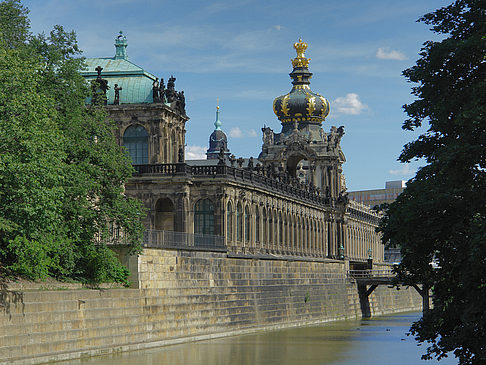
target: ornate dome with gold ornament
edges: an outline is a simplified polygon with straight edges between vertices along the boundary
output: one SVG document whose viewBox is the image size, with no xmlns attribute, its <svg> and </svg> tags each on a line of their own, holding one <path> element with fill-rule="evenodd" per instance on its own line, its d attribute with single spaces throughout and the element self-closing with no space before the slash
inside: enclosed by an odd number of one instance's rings
<svg viewBox="0 0 486 365">
<path fill-rule="evenodd" d="M 291 91 L 287 94 L 277 97 L 273 103 L 273 108 L 274 112 L 283 125 L 288 123 L 292 124 L 296 122 L 300 125 L 301 123 L 310 124 L 321 124 L 330 112 L 330 106 L 328 100 L 322 96 L 311 91 L 309 86 L 312 74 L 308 69 L 310 58 L 305 58 L 305 52 L 308 45 L 300 39 L 298 42 L 294 43 L 294 47 L 297 53 L 297 57 L 292 60 L 293 71 L 289 74 L 292 79 L 293 86 Z"/>
</svg>

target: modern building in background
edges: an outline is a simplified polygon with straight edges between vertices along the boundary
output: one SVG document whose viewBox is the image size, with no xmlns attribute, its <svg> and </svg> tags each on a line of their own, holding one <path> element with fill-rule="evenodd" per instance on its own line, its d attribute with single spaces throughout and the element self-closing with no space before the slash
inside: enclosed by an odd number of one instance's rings
<svg viewBox="0 0 486 365">
<path fill-rule="evenodd" d="M 399 180 L 397 181 L 387 181 L 385 184 L 385 189 L 379 189 L 356 191 L 348 192 L 349 199 L 366 205 L 371 207 L 378 206 L 384 203 L 390 203 L 394 201 L 403 191 L 406 185 L 406 181 Z"/>
</svg>

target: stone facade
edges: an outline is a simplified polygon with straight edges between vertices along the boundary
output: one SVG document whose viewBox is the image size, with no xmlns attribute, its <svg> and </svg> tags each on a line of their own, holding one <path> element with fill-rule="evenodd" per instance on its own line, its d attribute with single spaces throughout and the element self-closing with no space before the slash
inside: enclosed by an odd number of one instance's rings
<svg viewBox="0 0 486 365">
<path fill-rule="evenodd" d="M 162 103 L 152 103 L 150 104 L 107 105 L 106 109 L 111 119 L 115 120 L 117 124 L 117 128 L 115 134 L 119 145 L 123 145 L 123 136 L 128 127 L 140 125 L 147 131 L 148 135 L 147 143 L 149 163 L 154 164 L 178 162 L 179 151 L 185 144 L 185 124 L 188 118 L 170 107 Z"/>
<path fill-rule="evenodd" d="M 31 364 L 154 347 L 177 343 L 245 333 L 261 330 L 320 323 L 333 320 L 362 317 L 362 306 L 356 282 L 346 274 L 346 263 L 340 260 L 323 259 L 319 260 L 232 258 L 225 253 L 179 250 L 145 249 L 142 256 L 130 258 L 140 276 L 135 283 L 140 289 L 26 291 L 6 290 L 0 294 L 0 364 Z M 373 315 L 420 309 L 421 299 L 414 289 L 395 290 L 381 285 L 369 296 L 368 311 Z"/>
</svg>

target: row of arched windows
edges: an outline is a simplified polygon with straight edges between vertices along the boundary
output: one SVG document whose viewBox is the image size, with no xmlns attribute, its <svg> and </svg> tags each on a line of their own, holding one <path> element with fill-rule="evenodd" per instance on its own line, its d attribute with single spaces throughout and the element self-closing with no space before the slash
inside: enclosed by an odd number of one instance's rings
<svg viewBox="0 0 486 365">
<path fill-rule="evenodd" d="M 348 243 L 347 245 L 348 249 L 346 254 L 352 259 L 366 259 L 370 253 L 376 258 L 381 257 L 378 251 L 383 249 L 379 234 L 375 232 L 373 227 L 369 226 L 364 226 L 353 224 L 347 225 L 347 239 Z M 371 252 L 367 251 L 371 248 Z"/>
<path fill-rule="evenodd" d="M 227 201 L 226 210 L 223 215 L 224 219 L 226 241 L 228 245 L 247 247 L 291 254 L 310 254 L 314 256 L 325 257 L 328 253 L 329 240 L 331 235 L 329 223 L 312 217 L 303 217 L 296 214 L 286 213 L 273 208 L 245 205 L 237 201 L 235 209 L 232 201 Z M 368 255 L 368 249 L 372 248 L 375 257 L 379 257 L 381 246 L 379 236 L 371 226 L 363 227 L 352 223 L 347 226 L 344 245 L 346 250 L 345 255 L 351 259 L 366 259 Z M 215 207 L 212 201 L 207 198 L 196 202 L 194 208 L 194 234 L 215 235 Z M 157 202 L 157 212 L 161 218 L 156 220 L 158 224 L 166 226 L 172 224 L 173 219 L 170 213 L 174 206 L 167 198 L 161 200 L 165 208 Z"/>
<path fill-rule="evenodd" d="M 306 253 L 312 253 L 325 257 L 327 241 L 326 225 L 323 221 L 316 218 L 305 217 L 301 217 L 295 214 L 286 213 L 270 208 L 254 206 L 255 207 L 243 206 L 241 202 L 236 203 L 236 210 L 233 206 L 233 204 L 230 200 L 226 205 L 226 239 L 228 244 L 236 244 L 240 243 L 252 247 L 279 251 Z"/>
</svg>

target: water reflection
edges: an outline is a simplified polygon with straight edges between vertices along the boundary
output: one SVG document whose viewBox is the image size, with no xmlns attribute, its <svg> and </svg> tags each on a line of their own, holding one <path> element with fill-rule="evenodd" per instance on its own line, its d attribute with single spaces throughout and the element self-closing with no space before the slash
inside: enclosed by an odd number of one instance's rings
<svg viewBox="0 0 486 365">
<path fill-rule="evenodd" d="M 420 313 L 409 313 L 352 321 L 333 322 L 317 326 L 302 327 L 258 333 L 163 347 L 153 349 L 65 362 L 61 364 L 120 365 L 146 364 L 195 365 L 255 365 L 259 364 L 272 365 L 365 365 L 370 364 L 377 365 L 384 364 L 388 365 L 437 364 L 436 360 L 425 362 L 420 360 L 420 355 L 426 349 L 417 346 L 413 338 L 405 336 L 411 323 L 419 318 Z M 452 357 L 441 361 L 439 365 L 448 365 L 457 363 Z"/>
</svg>

